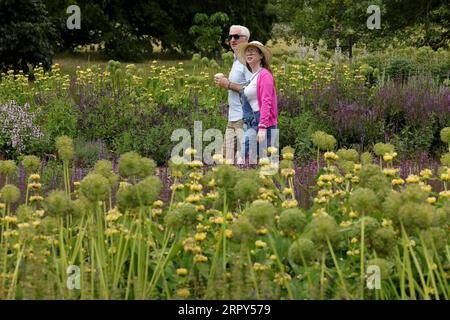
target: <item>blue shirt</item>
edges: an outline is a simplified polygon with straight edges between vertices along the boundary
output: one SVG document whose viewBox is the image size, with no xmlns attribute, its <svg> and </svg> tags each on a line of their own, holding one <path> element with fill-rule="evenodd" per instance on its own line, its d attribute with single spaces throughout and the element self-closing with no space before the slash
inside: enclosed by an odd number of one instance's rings
<svg viewBox="0 0 450 320">
<path fill-rule="evenodd" d="M 240 98 L 239 93 L 232 90 L 228 90 L 228 102 L 229 106 L 228 119 L 230 121 L 237 121 L 243 119 L 243 111 L 242 104 Z M 228 78 L 232 83 L 243 84 L 252 77 L 252 73 L 236 58 L 235 58 Z"/>
</svg>

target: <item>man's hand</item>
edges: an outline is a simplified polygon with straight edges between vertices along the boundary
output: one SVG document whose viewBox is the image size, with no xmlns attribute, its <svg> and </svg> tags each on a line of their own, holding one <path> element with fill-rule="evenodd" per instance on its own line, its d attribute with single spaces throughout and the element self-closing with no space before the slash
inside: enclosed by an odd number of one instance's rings
<svg viewBox="0 0 450 320">
<path fill-rule="evenodd" d="M 223 77 L 215 77 L 214 80 L 216 85 L 222 88 L 224 88 L 228 89 L 229 80 L 227 78 Z"/>
</svg>

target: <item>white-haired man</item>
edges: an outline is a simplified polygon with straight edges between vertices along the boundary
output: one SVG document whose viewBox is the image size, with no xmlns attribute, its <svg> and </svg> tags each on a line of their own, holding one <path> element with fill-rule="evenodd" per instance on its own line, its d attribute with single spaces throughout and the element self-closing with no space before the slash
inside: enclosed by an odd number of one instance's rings
<svg viewBox="0 0 450 320">
<path fill-rule="evenodd" d="M 228 90 L 228 103 L 229 107 L 227 128 L 225 133 L 224 154 L 225 158 L 230 160 L 241 159 L 240 155 L 243 141 L 243 129 L 244 127 L 242 103 L 239 94 L 241 89 L 241 85 L 247 82 L 252 77 L 252 73 L 237 59 L 235 54 L 232 67 L 228 78 L 217 76 L 213 79 L 217 85 Z M 229 32 L 229 44 L 234 52 L 239 44 L 248 42 L 250 37 L 250 32 L 248 28 L 238 25 L 231 25 Z M 236 153 L 234 151 L 236 145 Z"/>
</svg>

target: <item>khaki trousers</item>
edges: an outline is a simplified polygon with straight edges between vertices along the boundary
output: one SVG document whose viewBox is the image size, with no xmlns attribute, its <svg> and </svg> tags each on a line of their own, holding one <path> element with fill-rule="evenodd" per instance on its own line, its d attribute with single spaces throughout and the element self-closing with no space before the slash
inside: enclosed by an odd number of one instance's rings
<svg viewBox="0 0 450 320">
<path fill-rule="evenodd" d="M 243 136 L 244 120 L 239 120 L 237 121 L 230 121 L 228 122 L 225 134 L 225 141 L 223 146 L 223 150 L 224 158 L 233 161 L 233 163 L 239 159 L 241 155 L 242 142 Z"/>
</svg>

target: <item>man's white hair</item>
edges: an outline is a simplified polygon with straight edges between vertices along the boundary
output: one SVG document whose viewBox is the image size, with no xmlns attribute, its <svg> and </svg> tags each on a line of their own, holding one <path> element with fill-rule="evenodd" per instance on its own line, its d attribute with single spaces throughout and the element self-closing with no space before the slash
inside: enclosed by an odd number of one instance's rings
<svg viewBox="0 0 450 320">
<path fill-rule="evenodd" d="M 230 32 L 232 28 L 239 28 L 240 30 L 240 34 L 246 36 L 248 40 L 249 38 L 250 40 L 250 32 L 248 28 L 244 26 L 238 25 L 232 25 L 230 28 Z"/>
</svg>

